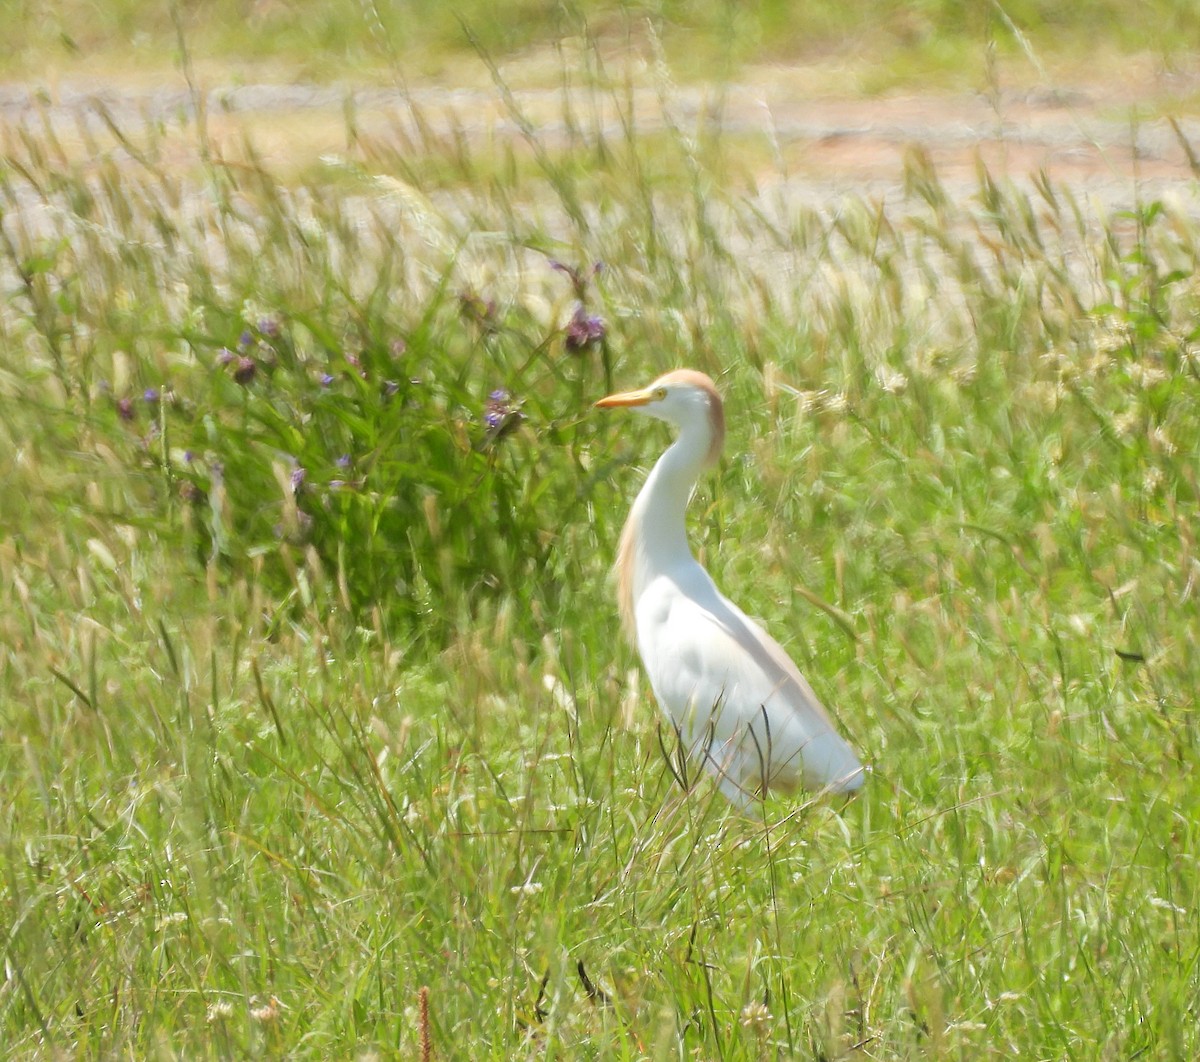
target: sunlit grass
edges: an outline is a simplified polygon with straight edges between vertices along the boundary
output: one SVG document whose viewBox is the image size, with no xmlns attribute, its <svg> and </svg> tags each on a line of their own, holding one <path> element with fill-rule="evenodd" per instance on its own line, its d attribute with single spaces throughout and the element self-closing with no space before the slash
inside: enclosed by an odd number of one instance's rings
<svg viewBox="0 0 1200 1062">
<path fill-rule="evenodd" d="M 232 159 L 196 138 L 184 167 L 172 147 L 198 130 L 154 127 L 70 151 L 45 126 L 10 133 L 3 162 L 0 354 L 0 766 L 4 966 L 0 1034 L 10 1056 L 419 1056 L 423 985 L 438 1057 L 1194 1057 L 1197 990 L 1196 788 L 1198 340 L 1195 220 L 1158 201 L 1103 219 L 1058 184 L 999 184 L 982 168 L 972 197 L 952 198 L 927 159 L 911 157 L 901 204 L 846 199 L 829 212 L 798 207 L 740 167 L 771 155 L 693 123 L 639 137 L 618 87 L 595 88 L 618 122 L 581 120 L 480 150 L 440 122 L 351 136 L 340 159 L 281 176 L 248 146 Z M 682 363 L 716 374 L 731 414 L 727 456 L 693 501 L 693 540 L 722 586 L 779 635 L 875 770 L 863 795 L 845 809 L 777 800 L 759 822 L 732 813 L 703 781 L 681 793 L 632 651 L 620 642 L 606 574 L 626 507 L 663 436 L 589 415 L 594 398 Z M 581 295 L 607 335 L 572 351 L 567 330 Z"/>
<path fill-rule="evenodd" d="M 1019 60 L 1031 43 L 1048 62 L 1078 65 L 1096 76 L 1099 58 L 1120 66 L 1129 55 L 1148 55 L 1168 69 L 1186 59 L 1200 41 L 1191 0 L 1092 0 L 1066 5 L 1050 0 L 1013 0 L 965 5 L 955 0 L 915 4 L 907 0 L 732 4 L 710 0 L 654 0 L 644 3 L 592 0 L 567 6 L 521 0 L 499 5 L 470 0 L 456 2 L 340 0 L 309 9 L 274 0 L 245 4 L 219 0 L 190 4 L 113 0 L 101 5 L 64 0 L 40 4 L 17 0 L 6 9 L 6 37 L 0 44 L 0 68 L 8 77 L 56 80 L 58 76 L 147 78 L 172 73 L 181 56 L 181 33 L 201 70 L 220 68 L 222 81 L 394 82 L 399 73 L 411 80 L 433 77 L 449 84 L 473 83 L 479 73 L 471 61 L 478 47 L 509 62 L 509 77 L 543 83 L 563 39 L 596 41 L 605 57 L 652 61 L 660 46 L 682 78 L 705 80 L 779 62 L 814 67 L 823 79 L 836 78 L 841 90 L 870 94 L 906 86 L 982 89 L 989 63 Z"/>
</svg>

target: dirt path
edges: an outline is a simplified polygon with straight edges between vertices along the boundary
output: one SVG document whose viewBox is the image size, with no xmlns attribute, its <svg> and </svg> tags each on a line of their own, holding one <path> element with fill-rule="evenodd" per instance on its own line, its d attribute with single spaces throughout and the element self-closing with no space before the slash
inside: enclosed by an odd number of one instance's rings
<svg viewBox="0 0 1200 1062">
<path fill-rule="evenodd" d="M 1185 209 L 1200 211 L 1195 154 L 1200 156 L 1200 121 L 1196 106 L 1174 125 L 1163 116 L 1131 120 L 1135 112 L 1154 114 L 1164 95 L 1163 77 L 1044 91 L 903 95 L 864 100 L 815 95 L 783 67 L 721 90 L 692 86 L 638 89 L 631 95 L 638 133 L 649 133 L 669 123 L 689 132 L 716 118 L 727 135 L 753 137 L 762 146 L 764 183 L 785 183 L 789 195 L 817 202 L 854 193 L 887 194 L 899 188 L 905 154 L 914 146 L 926 151 L 950 189 L 974 187 L 976 159 L 983 158 L 994 173 L 1020 179 L 1042 170 L 1101 207 L 1119 207 L 1136 196 L 1177 198 Z M 482 145 L 520 137 L 520 124 L 493 88 L 419 87 L 410 91 L 307 84 L 257 84 L 208 89 L 204 97 L 207 129 L 218 144 L 236 145 L 248 134 L 269 162 L 298 167 L 346 149 L 346 115 L 351 109 L 363 134 L 386 136 L 390 128 L 413 126 L 414 105 L 437 129 L 454 130 Z M 185 128 L 197 108 L 178 76 L 169 84 L 114 80 L 60 83 L 49 89 L 0 84 L 0 120 L 7 128 L 50 126 L 69 149 L 87 150 L 84 130 L 106 137 L 104 110 L 121 129 L 134 132 L 147 121 Z M 515 105 L 545 142 L 567 134 L 561 89 L 516 90 Z M 621 109 L 611 97 L 581 89 L 573 95 L 570 106 L 583 128 L 623 137 Z M 1166 88 L 1174 100 L 1200 99 L 1200 74 L 1179 75 Z M 190 150 L 181 136 L 179 161 L 186 164 Z"/>
</svg>

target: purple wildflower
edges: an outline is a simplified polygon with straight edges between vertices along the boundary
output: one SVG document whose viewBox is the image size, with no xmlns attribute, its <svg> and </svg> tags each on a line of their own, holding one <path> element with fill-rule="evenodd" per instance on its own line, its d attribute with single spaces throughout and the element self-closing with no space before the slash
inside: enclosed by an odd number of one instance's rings
<svg viewBox="0 0 1200 1062">
<path fill-rule="evenodd" d="M 119 418 L 124 421 L 130 422 L 135 419 L 136 413 L 133 400 L 127 397 L 124 397 L 117 400 L 116 407 Z"/>
<path fill-rule="evenodd" d="M 233 351 L 223 347 L 218 352 L 216 356 L 216 361 L 219 366 L 224 367 L 232 363 L 237 357 Z"/>
<path fill-rule="evenodd" d="M 182 458 L 185 464 L 191 464 L 194 460 L 194 453 L 190 450 L 184 450 Z"/>
<path fill-rule="evenodd" d="M 233 372 L 233 377 L 236 382 L 244 386 L 248 385 L 254 378 L 258 369 L 257 363 L 250 357 L 244 355 L 238 359 Z"/>
<path fill-rule="evenodd" d="M 352 461 L 350 454 L 343 454 L 336 459 L 335 463 L 338 468 L 345 470 L 349 469 L 351 467 Z"/>
<path fill-rule="evenodd" d="M 144 401 L 150 405 L 156 405 L 160 399 L 160 394 L 158 390 L 152 387 L 150 387 L 145 389 L 143 396 Z"/>
<path fill-rule="evenodd" d="M 320 377 L 321 386 L 328 387 L 334 383 L 335 377 L 331 374 L 327 373 L 323 373 Z"/>
<path fill-rule="evenodd" d="M 565 343 L 567 349 L 573 352 L 581 352 L 590 346 L 603 340 L 606 334 L 606 327 L 601 317 L 587 314 L 583 304 L 578 303 L 572 317 L 566 328 Z"/>
<path fill-rule="evenodd" d="M 389 348 L 392 359 L 398 359 L 404 355 L 407 351 L 407 344 L 403 338 L 397 338 L 391 341 Z"/>
<path fill-rule="evenodd" d="M 490 430 L 497 430 L 511 411 L 509 404 L 510 396 L 505 389 L 496 389 L 490 393 L 485 411 L 484 420 Z"/>
<path fill-rule="evenodd" d="M 400 389 L 400 385 L 397 381 L 385 380 L 383 383 L 383 393 L 385 397 L 391 397 L 397 394 Z"/>
<path fill-rule="evenodd" d="M 240 334 L 238 344 L 239 350 L 246 350 L 253 344 L 254 340 L 253 336 L 249 330 L 245 330 Z"/>
<path fill-rule="evenodd" d="M 273 339 L 278 337 L 280 333 L 280 323 L 274 318 L 269 316 L 265 316 L 258 321 L 257 328 L 260 334 L 269 339 Z"/>
<path fill-rule="evenodd" d="M 514 430 L 525 417 L 512 405 L 510 393 L 501 388 L 492 391 L 489 395 L 483 418 L 488 430 L 488 441 L 496 441 Z"/>
<path fill-rule="evenodd" d="M 346 487 L 346 481 L 339 479 L 334 479 L 329 482 L 330 490 L 339 491 Z"/>
<path fill-rule="evenodd" d="M 295 494 L 300 493 L 304 486 L 307 474 L 305 468 L 298 464 L 292 471 L 291 476 L 291 486 Z"/>
</svg>

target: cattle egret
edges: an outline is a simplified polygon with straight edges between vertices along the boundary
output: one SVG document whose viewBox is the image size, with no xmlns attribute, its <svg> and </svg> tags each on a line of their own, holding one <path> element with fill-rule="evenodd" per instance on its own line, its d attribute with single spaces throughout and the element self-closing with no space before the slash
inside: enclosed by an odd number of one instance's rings
<svg viewBox="0 0 1200 1062">
<path fill-rule="evenodd" d="M 595 403 L 599 408 L 627 408 L 667 422 L 677 430 L 677 437 L 655 464 L 632 507 L 620 539 L 616 566 L 619 607 L 623 625 L 635 641 L 655 696 L 690 756 L 701 760 L 729 801 L 745 808 L 772 788 L 851 792 L 862 787 L 865 770 L 783 648 L 718 590 L 712 579 L 692 555 L 686 538 L 685 509 L 700 473 L 717 461 L 723 446 L 725 427 L 722 399 L 708 376 L 689 369 L 666 373 L 645 389 L 611 395 Z"/>
</svg>

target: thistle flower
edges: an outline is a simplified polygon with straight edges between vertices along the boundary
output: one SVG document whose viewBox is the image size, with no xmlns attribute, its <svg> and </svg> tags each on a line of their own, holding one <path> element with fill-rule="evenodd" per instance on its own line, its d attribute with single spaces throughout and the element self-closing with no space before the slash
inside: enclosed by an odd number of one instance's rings
<svg viewBox="0 0 1200 1062">
<path fill-rule="evenodd" d="M 565 345 L 568 350 L 576 353 L 581 352 L 596 343 L 603 341 L 606 334 L 606 327 L 601 317 L 587 314 L 582 301 L 576 305 L 574 313 L 566 328 L 565 337 Z"/>
<path fill-rule="evenodd" d="M 257 363 L 251 357 L 244 355 L 238 359 L 233 371 L 233 377 L 236 382 L 244 386 L 248 385 L 254 378 L 258 369 Z"/>
</svg>

